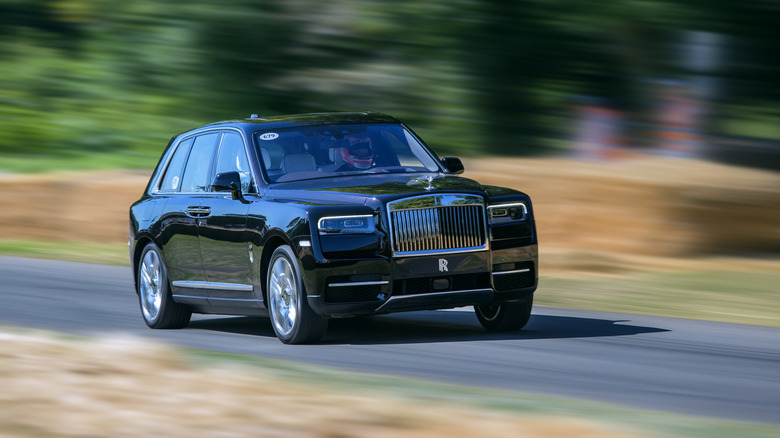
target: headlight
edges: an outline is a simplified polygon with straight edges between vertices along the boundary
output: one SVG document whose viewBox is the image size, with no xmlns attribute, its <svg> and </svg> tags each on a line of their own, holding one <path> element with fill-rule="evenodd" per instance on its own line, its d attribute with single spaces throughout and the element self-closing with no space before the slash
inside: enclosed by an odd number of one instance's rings
<svg viewBox="0 0 780 438">
<path fill-rule="evenodd" d="M 318 223 L 319 235 L 348 234 L 360 234 L 373 233 L 376 229 L 373 215 L 361 215 L 359 216 L 350 216 L 328 217 L 321 218 Z"/>
<path fill-rule="evenodd" d="M 527 216 L 528 212 L 527 206 L 523 203 L 516 203 L 500 204 L 488 206 L 488 213 L 491 223 L 495 224 L 500 223 L 525 220 Z"/>
</svg>

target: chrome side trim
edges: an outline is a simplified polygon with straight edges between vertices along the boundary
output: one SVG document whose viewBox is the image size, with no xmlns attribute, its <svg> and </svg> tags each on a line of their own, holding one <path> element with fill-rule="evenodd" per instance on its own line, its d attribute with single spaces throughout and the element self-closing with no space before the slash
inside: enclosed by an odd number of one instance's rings
<svg viewBox="0 0 780 438">
<path fill-rule="evenodd" d="M 524 269 L 515 270 L 507 271 L 495 272 L 491 273 L 494 275 L 504 275 L 506 274 L 523 273 L 532 271 L 528 268 Z"/>
<path fill-rule="evenodd" d="M 248 299 L 228 298 L 212 297 L 208 297 L 208 300 L 212 301 L 221 301 L 242 302 L 256 302 L 260 303 L 264 301 L 260 299 Z"/>
<path fill-rule="evenodd" d="M 225 298 L 213 297 L 193 296 L 187 295 L 173 294 L 172 297 L 179 299 L 186 299 L 210 301 L 219 301 L 240 302 L 244 302 L 249 303 L 254 302 L 261 303 L 264 301 L 260 299 L 247 299 Z"/>
<path fill-rule="evenodd" d="M 341 287 L 360 286 L 383 285 L 389 284 L 389 280 L 383 280 L 379 281 L 374 281 L 354 282 L 336 283 L 332 283 L 328 284 L 328 287 Z"/>
<path fill-rule="evenodd" d="M 205 282 L 195 281 L 175 281 L 171 284 L 176 287 L 195 289 L 213 289 L 222 290 L 239 291 L 252 292 L 254 289 L 252 285 L 228 283 Z"/>
</svg>

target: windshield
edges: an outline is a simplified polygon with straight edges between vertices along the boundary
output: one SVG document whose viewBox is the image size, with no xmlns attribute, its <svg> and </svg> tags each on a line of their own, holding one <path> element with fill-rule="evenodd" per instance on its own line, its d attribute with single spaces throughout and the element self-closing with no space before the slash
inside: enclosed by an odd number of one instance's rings
<svg viewBox="0 0 780 438">
<path fill-rule="evenodd" d="M 272 182 L 294 181 L 340 175 L 350 175 L 376 173 L 436 172 L 441 170 L 432 154 L 408 131 L 400 124 L 338 124 L 300 127 L 260 131 L 255 134 L 256 140 L 267 174 Z"/>
</svg>

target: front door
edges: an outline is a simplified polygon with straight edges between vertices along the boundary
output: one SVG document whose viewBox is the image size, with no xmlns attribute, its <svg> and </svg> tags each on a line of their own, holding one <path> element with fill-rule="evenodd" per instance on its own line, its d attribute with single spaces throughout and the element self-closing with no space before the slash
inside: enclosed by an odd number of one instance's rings
<svg viewBox="0 0 780 438">
<path fill-rule="evenodd" d="M 246 226 L 250 200 L 256 197 L 252 194 L 255 188 L 248 161 L 243 138 L 237 131 L 224 131 L 217 154 L 213 174 L 235 171 L 240 173 L 242 185 L 241 192 L 247 196 L 245 200 L 234 200 L 229 192 L 209 192 L 201 205 L 210 211 L 209 216 L 199 221 L 199 231 L 200 251 L 206 277 L 210 287 L 210 302 L 213 306 L 228 307 L 240 307 L 256 301 L 253 287 L 250 276 L 252 249 Z"/>
</svg>

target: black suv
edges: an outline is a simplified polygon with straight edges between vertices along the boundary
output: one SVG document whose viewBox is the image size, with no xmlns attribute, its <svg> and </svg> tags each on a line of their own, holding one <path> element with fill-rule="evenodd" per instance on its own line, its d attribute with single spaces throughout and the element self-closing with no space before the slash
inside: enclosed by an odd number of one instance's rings
<svg viewBox="0 0 780 438">
<path fill-rule="evenodd" d="M 143 318 L 151 328 L 180 328 L 187 325 L 193 312 L 244 315 L 269 315 L 275 333 L 283 343 L 317 342 L 325 335 L 328 319 L 404 311 L 440 309 L 474 305 L 479 322 L 489 330 L 522 329 L 530 316 L 537 279 L 537 241 L 530 197 L 516 190 L 486 185 L 458 176 L 464 169 L 458 158 L 438 158 L 409 128 L 391 116 L 374 113 L 324 113 L 271 117 L 259 117 L 209 124 L 174 137 L 166 148 L 141 199 L 130 207 L 130 255 Z"/>
</svg>

